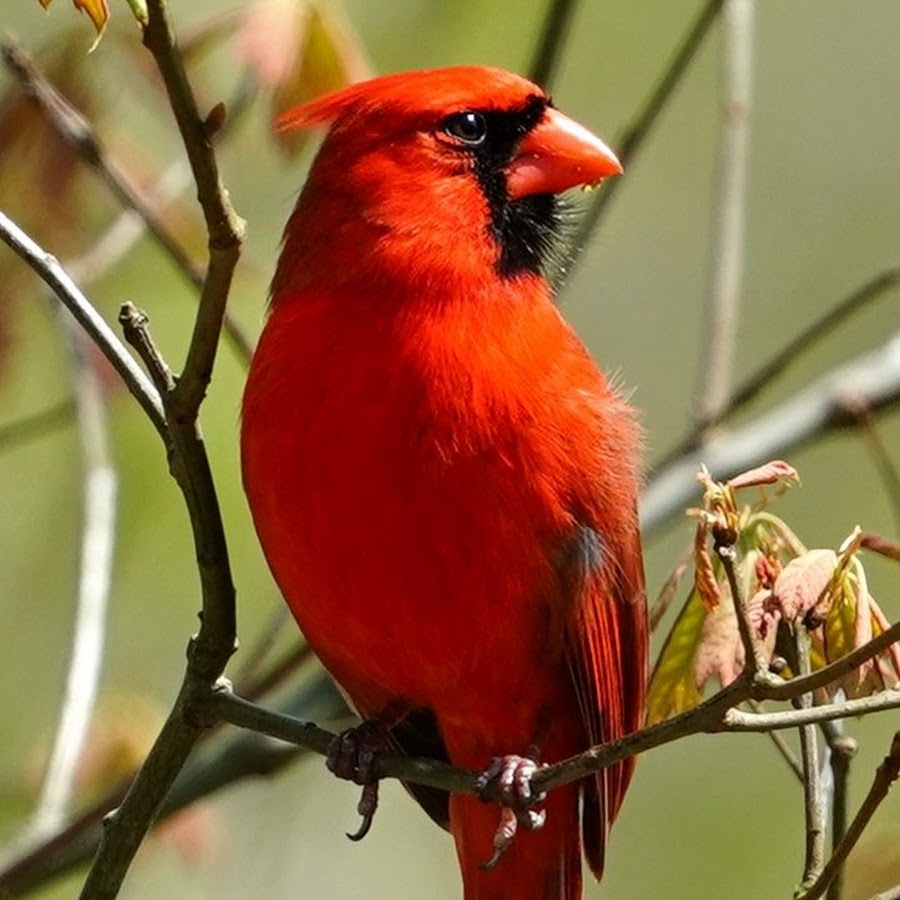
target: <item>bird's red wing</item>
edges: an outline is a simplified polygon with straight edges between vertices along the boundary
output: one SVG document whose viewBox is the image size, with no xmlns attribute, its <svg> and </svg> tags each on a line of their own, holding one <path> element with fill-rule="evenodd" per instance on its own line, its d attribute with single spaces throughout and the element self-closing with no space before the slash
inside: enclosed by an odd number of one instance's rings
<svg viewBox="0 0 900 900">
<path fill-rule="evenodd" d="M 609 534 L 604 542 L 597 531 L 582 526 L 579 540 L 582 545 L 581 596 L 570 642 L 570 664 L 579 704 L 589 741 L 593 745 L 616 739 L 642 726 L 647 679 L 647 618 L 641 553 L 636 512 L 628 519 L 632 524 Z M 609 828 L 617 815 L 634 768 L 634 759 L 605 769 L 586 784 L 583 811 L 584 852 L 594 874 L 599 878 L 603 868 L 605 846 Z"/>
</svg>

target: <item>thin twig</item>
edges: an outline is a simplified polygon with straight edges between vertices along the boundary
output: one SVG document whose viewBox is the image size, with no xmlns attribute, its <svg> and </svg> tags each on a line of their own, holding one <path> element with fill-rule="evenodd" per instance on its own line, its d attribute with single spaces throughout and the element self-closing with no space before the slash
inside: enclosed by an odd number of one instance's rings
<svg viewBox="0 0 900 900">
<path fill-rule="evenodd" d="M 284 629 L 292 620 L 289 609 L 284 603 L 278 602 L 272 608 L 260 631 L 249 646 L 242 646 L 241 658 L 236 662 L 238 667 L 232 680 L 238 685 L 238 693 L 247 694 L 243 685 L 257 676 L 257 671 L 267 658 L 276 645 Z"/>
<path fill-rule="evenodd" d="M 649 611 L 648 618 L 649 631 L 654 632 L 665 615 L 676 595 L 684 575 L 692 560 L 694 549 L 690 543 L 685 549 L 672 571 L 667 578 Z"/>
<path fill-rule="evenodd" d="M 731 388 L 735 342 L 739 313 L 744 250 L 749 119 L 752 91 L 754 1 L 750 0 L 726 0 L 723 10 L 722 114 L 712 216 L 712 237 L 706 301 L 706 336 L 703 345 L 705 356 L 698 373 L 697 420 L 704 425 L 717 421 L 727 403 Z"/>
<path fill-rule="evenodd" d="M 122 378 L 128 389 L 140 404 L 159 433 L 166 437 L 166 424 L 160 397 L 150 381 L 137 365 L 122 343 L 53 256 L 47 253 L 7 216 L 0 210 L 0 238 L 18 254 L 54 292 L 90 336 Z"/>
<path fill-rule="evenodd" d="M 8 70 L 19 82 L 29 97 L 36 103 L 59 136 L 71 148 L 102 177 L 114 195 L 125 208 L 133 210 L 140 216 L 148 230 L 190 282 L 198 288 L 203 284 L 203 273 L 193 262 L 156 212 L 131 183 L 127 175 L 107 154 L 90 122 L 61 95 L 46 79 L 23 50 L 7 35 L 0 43 L 0 54 Z"/>
<path fill-rule="evenodd" d="M 0 425 L 0 452 L 12 449 L 22 444 L 42 437 L 73 422 L 75 415 L 75 402 L 71 399 L 66 399 L 40 411 Z"/>
<path fill-rule="evenodd" d="M 806 711 L 792 710 L 782 713 L 749 713 L 731 708 L 750 699 L 754 689 L 746 680 L 740 679 L 695 708 L 664 722 L 642 730 L 611 744 L 595 747 L 578 756 L 541 770 L 535 781 L 544 790 L 575 780 L 628 757 L 696 733 L 766 732 L 773 728 L 794 728 L 807 722 L 817 723 L 831 718 L 850 717 L 900 706 L 900 691 L 886 692 L 868 698 L 831 705 L 818 706 Z M 331 740 L 332 732 L 312 727 L 309 722 L 259 707 L 231 695 L 226 685 L 208 695 L 208 716 L 237 724 L 300 746 L 320 750 Z M 49 846 L 40 857 L 21 860 L 0 875 L 0 890 L 19 890 L 19 886 L 39 884 L 42 878 L 73 865 L 83 859 L 92 838 L 87 834 L 88 845 L 82 845 L 77 833 L 61 837 L 69 848 L 62 853 Z M 411 760 L 404 757 L 386 756 L 378 760 L 377 770 L 380 777 L 395 777 L 457 791 L 475 790 L 475 774 L 423 759 Z M 216 787 L 228 781 L 228 776 L 221 775 L 214 780 Z M 247 767 L 238 764 L 235 769 L 241 776 L 247 773 Z"/>
<path fill-rule="evenodd" d="M 880 273 L 837 302 L 835 306 L 800 332 L 756 371 L 748 377 L 736 388 L 728 402 L 720 411 L 716 423 L 721 422 L 746 406 L 793 364 L 817 345 L 817 343 L 858 312 L 900 283 L 900 266 L 893 266 Z M 653 464 L 655 469 L 662 470 L 697 448 L 706 428 L 710 423 L 697 423 L 689 433 Z"/>
<path fill-rule="evenodd" d="M 69 344 L 72 363 L 76 416 L 82 449 L 83 516 L 80 566 L 71 651 L 59 720 L 47 769 L 36 806 L 22 832 L 12 843 L 15 853 L 22 847 L 33 846 L 60 828 L 66 818 L 98 691 L 105 641 L 106 612 L 110 588 L 115 532 L 117 477 L 111 458 L 107 432 L 105 403 L 99 377 L 90 358 L 91 347 L 86 337 L 67 314 L 61 311 L 59 318 Z"/>
<path fill-rule="evenodd" d="M 656 85 L 631 123 L 615 142 L 619 159 L 626 167 L 639 151 L 703 43 L 722 8 L 724 0 L 706 0 L 700 11 L 672 57 L 667 63 Z M 622 183 L 622 179 L 608 179 L 603 183 L 568 246 L 568 263 L 566 271 L 557 273 L 554 279 L 557 288 L 563 279 L 571 274 L 590 236 L 599 225 L 606 210 Z"/>
<path fill-rule="evenodd" d="M 308 751 L 297 745 L 276 741 L 261 733 L 223 729 L 218 732 L 216 742 L 203 754 L 195 754 L 187 763 L 169 793 L 159 813 L 158 821 L 209 796 L 218 790 L 248 778 L 273 775 Z M 44 885 L 51 880 L 89 862 L 99 842 L 102 829 L 101 821 L 108 810 L 121 804 L 128 781 L 123 785 L 115 786 L 95 804 L 39 846 L 0 869 L 0 896 L 22 896 Z M 292 692 L 278 708 L 299 716 L 314 715 L 331 722 L 347 713 L 342 699 L 328 677 L 321 674 Z"/>
<path fill-rule="evenodd" d="M 877 809 L 900 774 L 900 732 L 896 732 L 893 738 L 889 754 L 878 767 L 869 791 L 840 844 L 813 884 L 805 891 L 798 892 L 796 896 L 797 900 L 819 900 L 859 839 Z M 884 900 L 896 896 L 897 892 L 893 891 L 878 896 Z"/>
<path fill-rule="evenodd" d="M 847 403 L 848 410 L 857 416 L 860 430 L 869 449 L 877 470 L 881 476 L 885 494 L 891 508 L 897 530 L 900 534 L 900 470 L 892 458 L 889 450 L 879 432 L 875 418 L 865 405 L 855 403 L 851 397 Z"/>
<path fill-rule="evenodd" d="M 556 70 L 565 42 L 566 35 L 578 0 L 551 0 L 542 27 L 532 60 L 527 70 L 531 80 L 545 88 L 549 88 L 555 76 Z"/>
<path fill-rule="evenodd" d="M 202 292 L 206 275 L 191 259 L 184 247 L 170 230 L 158 211 L 162 198 L 157 197 L 155 203 L 149 202 L 123 169 L 107 154 L 98 135 L 89 121 L 57 91 L 43 75 L 24 51 L 8 36 L 0 42 L 0 53 L 8 69 L 46 116 L 47 120 L 64 142 L 101 176 L 119 202 L 139 218 L 140 222 L 193 286 Z M 239 325 L 225 314 L 224 328 L 238 355 L 247 363 L 252 355 L 252 344 Z M 189 183 L 190 169 L 180 161 L 167 174 L 171 181 L 180 183 L 179 191 Z M 236 118 L 238 110 L 247 108 L 248 92 L 243 87 L 238 95 L 232 120 Z M 134 240 L 140 233 L 131 232 L 125 239 Z M 73 271 L 72 278 L 78 282 L 78 277 Z"/>
<path fill-rule="evenodd" d="M 846 835 L 848 816 L 848 790 L 851 761 L 858 751 L 858 745 L 856 740 L 844 734 L 842 720 L 823 724 L 822 730 L 828 744 L 832 784 L 831 821 L 831 852 L 832 856 L 837 852 Z M 827 900 L 841 900 L 843 893 L 844 867 L 840 866 L 828 888 Z"/>
<path fill-rule="evenodd" d="M 816 727 L 810 723 L 799 727 L 803 772 L 805 832 L 806 836 L 804 866 L 801 884 L 804 888 L 814 882 L 822 870 L 825 853 L 825 822 Z M 799 676 L 810 675 L 810 643 L 805 623 L 798 621 L 793 624 Z M 814 693 L 808 692 L 795 699 L 798 710 L 807 711 L 814 707 Z"/>
<path fill-rule="evenodd" d="M 802 766 L 795 753 L 779 732 L 775 731 L 765 733 L 777 751 L 797 778 L 799 782 L 803 782 L 803 771 Z M 746 704 L 753 712 L 758 714 L 764 712 L 762 705 L 756 701 L 751 699 Z"/>
<path fill-rule="evenodd" d="M 736 551 L 733 543 L 720 544 L 717 536 L 715 542 L 715 550 L 725 572 L 730 591 L 739 633 L 744 651 L 744 670 L 751 680 L 763 675 L 769 669 L 760 642 L 755 635 L 746 606 L 746 600 L 741 591 L 738 583 L 735 565 Z"/>
<path fill-rule="evenodd" d="M 723 480 L 767 460 L 784 456 L 788 451 L 832 431 L 855 424 L 855 419 L 847 413 L 846 398 L 852 396 L 866 403 L 872 412 L 894 406 L 900 399 L 900 331 L 881 346 L 831 371 L 784 402 L 734 430 L 713 440 L 700 451 L 694 451 L 655 473 L 644 493 L 641 506 L 642 527 L 647 531 L 683 511 L 697 492 L 696 472 L 704 463 L 716 479 Z"/>
</svg>

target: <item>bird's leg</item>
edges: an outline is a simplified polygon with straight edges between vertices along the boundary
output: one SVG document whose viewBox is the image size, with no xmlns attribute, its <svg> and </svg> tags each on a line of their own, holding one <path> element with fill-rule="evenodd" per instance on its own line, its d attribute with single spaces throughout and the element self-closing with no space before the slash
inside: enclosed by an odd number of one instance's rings
<svg viewBox="0 0 900 900">
<path fill-rule="evenodd" d="M 494 759 L 486 770 L 478 778 L 478 788 L 484 800 L 489 788 L 495 785 L 501 807 L 501 817 L 493 839 L 493 855 L 483 864 L 485 869 L 494 868 L 513 841 L 520 826 L 530 830 L 537 830 L 544 826 L 547 811 L 535 807 L 545 799 L 546 793 L 533 794 L 531 780 L 539 768 L 537 748 L 531 747 L 528 756 L 508 755 Z"/>
</svg>

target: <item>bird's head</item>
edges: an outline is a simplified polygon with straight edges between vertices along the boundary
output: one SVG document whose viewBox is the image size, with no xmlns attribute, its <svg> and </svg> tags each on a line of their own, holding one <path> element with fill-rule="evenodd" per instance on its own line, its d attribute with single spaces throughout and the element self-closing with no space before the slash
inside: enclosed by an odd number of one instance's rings
<svg viewBox="0 0 900 900">
<path fill-rule="evenodd" d="M 556 195 L 574 186 L 593 183 L 623 171 L 613 152 L 595 135 L 555 109 L 545 91 L 528 80 L 501 69 L 474 66 L 394 74 L 356 84 L 289 112 L 280 123 L 286 128 L 329 127 L 286 233 L 286 254 L 297 263 L 288 279 L 303 278 L 300 267 L 312 267 L 327 242 L 334 279 L 357 273 L 366 280 L 421 275 L 433 281 L 483 276 L 487 268 L 504 278 L 540 275 L 560 224 Z"/>
</svg>

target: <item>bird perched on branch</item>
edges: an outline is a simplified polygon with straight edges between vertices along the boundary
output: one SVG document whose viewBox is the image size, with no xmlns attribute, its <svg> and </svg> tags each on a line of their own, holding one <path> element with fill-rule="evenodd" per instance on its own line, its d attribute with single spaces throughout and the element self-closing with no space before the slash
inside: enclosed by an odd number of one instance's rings
<svg viewBox="0 0 900 900">
<path fill-rule="evenodd" d="M 541 87 L 494 67 L 461 67 L 384 76 L 325 96 L 288 114 L 285 127 L 329 129 L 287 227 L 272 287 L 271 310 L 250 370 L 243 405 L 243 478 L 258 534 L 272 571 L 306 638 L 367 723 L 335 742 L 329 764 L 363 782 L 373 746 L 444 759 L 496 779 L 501 803 L 407 785 L 430 816 L 453 832 L 467 900 L 580 898 L 582 851 L 597 878 L 602 872 L 607 835 L 631 776 L 630 760 L 549 793 L 540 806 L 530 794 L 530 778 L 539 763 L 554 762 L 640 727 L 646 676 L 646 618 L 637 516 L 639 434 L 632 409 L 603 376 L 554 304 L 544 269 L 562 221 L 557 193 L 622 172 L 614 155 L 596 136 L 558 111 Z"/>
</svg>

